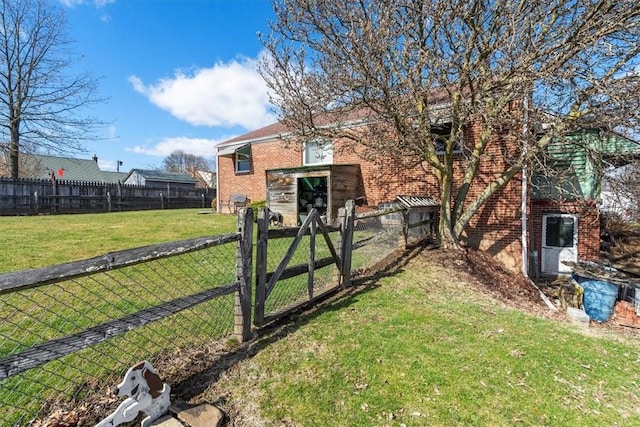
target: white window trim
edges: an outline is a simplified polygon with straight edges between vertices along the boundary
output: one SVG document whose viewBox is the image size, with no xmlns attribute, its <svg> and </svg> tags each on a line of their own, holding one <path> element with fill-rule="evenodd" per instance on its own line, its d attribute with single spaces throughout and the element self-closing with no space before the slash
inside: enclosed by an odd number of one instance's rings
<svg viewBox="0 0 640 427">
<path fill-rule="evenodd" d="M 314 140 L 305 142 L 303 146 L 303 151 L 302 155 L 303 165 L 306 166 L 322 165 L 333 164 L 334 149 L 334 145 L 332 140 L 326 139 L 324 140 Z M 307 144 L 314 144 L 318 145 L 320 143 L 330 146 L 330 156 L 330 161 L 326 161 L 308 162 L 307 155 Z M 329 150 L 322 150 L 325 151 L 329 151 Z"/>
<path fill-rule="evenodd" d="M 251 169 L 251 156 L 252 158 L 251 149 L 251 145 L 247 145 L 239 148 L 235 151 L 234 156 L 234 172 L 237 174 L 245 174 L 250 173 Z M 239 157 L 238 152 L 243 149 L 245 149 L 246 148 L 250 149 L 249 150 L 248 160 L 243 160 L 248 163 L 248 168 L 249 169 L 240 171 L 238 166 L 239 164 Z"/>
</svg>

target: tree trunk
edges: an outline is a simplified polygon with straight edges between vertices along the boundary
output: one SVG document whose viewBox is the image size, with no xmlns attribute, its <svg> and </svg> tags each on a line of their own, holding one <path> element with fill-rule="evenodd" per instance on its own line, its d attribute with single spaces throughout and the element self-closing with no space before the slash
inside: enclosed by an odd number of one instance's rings
<svg viewBox="0 0 640 427">
<path fill-rule="evenodd" d="M 438 235 L 439 243 L 442 248 L 449 249 L 459 249 L 460 245 L 458 239 L 454 234 L 452 229 L 451 218 L 451 211 L 448 209 L 446 213 L 441 206 L 440 213 L 440 218 L 438 230 Z"/>
<path fill-rule="evenodd" d="M 455 223 L 452 218 L 453 212 L 451 206 L 452 174 L 444 173 L 440 175 L 441 187 L 441 193 L 440 198 L 441 202 L 439 223 L 438 228 L 438 238 L 440 246 L 446 249 L 459 249 L 460 247 L 458 239 L 459 237 L 454 234 L 453 228 Z"/>
<path fill-rule="evenodd" d="M 10 176 L 13 178 L 19 178 L 19 132 L 18 127 L 14 122 L 10 126 L 11 139 L 10 144 L 9 162 L 10 166 Z"/>
</svg>

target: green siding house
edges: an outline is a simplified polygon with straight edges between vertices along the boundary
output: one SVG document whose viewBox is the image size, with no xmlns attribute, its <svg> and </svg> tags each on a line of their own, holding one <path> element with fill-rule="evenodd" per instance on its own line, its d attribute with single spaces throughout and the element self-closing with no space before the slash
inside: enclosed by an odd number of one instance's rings
<svg viewBox="0 0 640 427">
<path fill-rule="evenodd" d="M 98 158 L 94 155 L 92 159 L 84 159 L 56 156 L 25 153 L 21 153 L 19 159 L 19 178 L 40 179 L 51 179 L 73 181 L 111 183 L 122 182 L 127 177 L 127 173 L 122 172 L 102 171 L 98 164 Z M 8 163 L 5 158 L 0 158 L 0 176 L 9 176 L 9 172 Z"/>
<path fill-rule="evenodd" d="M 537 199 L 571 200 L 576 199 L 599 200 L 602 188 L 602 184 L 607 168 L 624 165 L 640 157 L 640 144 L 615 133 L 605 132 L 598 129 L 589 129 L 569 134 L 557 140 L 550 144 L 541 162 L 544 166 L 544 171 L 539 170 L 533 174 L 531 179 L 532 191 L 532 198 Z"/>
<path fill-rule="evenodd" d="M 598 259 L 600 242 L 600 208 L 603 204 L 602 198 L 603 194 L 602 188 L 606 170 L 627 164 L 640 157 L 640 144 L 617 134 L 596 129 L 586 129 L 566 135 L 553 141 L 532 171 L 529 207 L 531 221 L 530 244 L 532 251 L 532 271 L 538 271 L 544 275 L 566 274 L 571 272 L 571 268 L 565 261 L 575 262 L 580 259 Z"/>
</svg>

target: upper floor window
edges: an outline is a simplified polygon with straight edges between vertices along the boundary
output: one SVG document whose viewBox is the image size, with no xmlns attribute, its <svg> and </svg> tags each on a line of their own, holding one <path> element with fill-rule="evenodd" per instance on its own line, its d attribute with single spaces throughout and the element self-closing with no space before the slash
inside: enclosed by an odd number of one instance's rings
<svg viewBox="0 0 640 427">
<path fill-rule="evenodd" d="M 316 140 L 314 141 L 305 142 L 304 148 L 303 165 L 327 164 L 333 164 L 333 143 L 329 140 Z"/>
<path fill-rule="evenodd" d="M 251 161 L 251 146 L 250 144 L 236 150 L 235 155 L 235 173 L 246 173 L 250 171 Z"/>
<path fill-rule="evenodd" d="M 451 123 L 446 123 L 432 127 L 431 132 L 433 136 L 435 146 L 435 150 L 437 155 L 444 155 L 445 151 L 445 147 L 447 142 L 451 136 Z M 459 141 L 456 141 L 453 149 L 453 153 L 462 153 L 462 147 Z"/>
</svg>

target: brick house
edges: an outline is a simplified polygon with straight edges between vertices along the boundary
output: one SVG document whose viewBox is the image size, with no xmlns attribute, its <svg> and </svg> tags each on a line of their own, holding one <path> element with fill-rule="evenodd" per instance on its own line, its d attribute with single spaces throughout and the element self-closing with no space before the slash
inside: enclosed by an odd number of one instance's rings
<svg viewBox="0 0 640 427">
<path fill-rule="evenodd" d="M 640 154 L 640 145 L 636 142 L 616 134 L 595 129 L 584 129 L 564 136 L 562 140 L 555 141 L 547 150 L 547 159 L 552 169 L 558 171 L 558 175 L 552 174 L 532 174 L 529 190 L 531 249 L 539 258 L 536 267 L 542 274 L 569 273 L 571 268 L 562 264 L 561 260 L 599 260 L 600 230 L 599 206 L 602 201 L 602 184 L 605 179 L 604 169 L 607 164 L 618 165 L 629 162 Z"/>
<path fill-rule="evenodd" d="M 344 149 L 341 141 L 311 141 L 295 147 L 286 145 L 288 134 L 284 124 L 275 123 L 221 143 L 217 146 L 218 196 L 218 212 L 222 212 L 222 207 L 232 194 L 245 194 L 251 202 L 265 200 L 271 209 L 278 210 L 279 205 L 286 208 L 285 223 L 292 224 L 299 223 L 307 208 L 315 207 L 326 209 L 327 217 L 332 217 L 346 197 L 356 199 L 371 207 L 394 201 L 398 195 L 430 196 L 438 199 L 439 190 L 437 180 L 418 165 L 408 166 L 392 159 L 367 160 L 355 149 Z M 550 275 L 564 272 L 561 260 L 599 260 L 600 230 L 596 191 L 579 197 L 553 197 L 542 192 L 532 192 L 528 177 L 520 173 L 513 178 L 478 210 L 464 231 L 463 243 L 489 253 L 510 270 L 536 274 L 541 271 Z M 506 163 L 503 153 L 507 140 L 489 146 L 481 163 L 477 179 L 469 194 L 472 198 L 481 191 L 481 187 L 503 170 Z M 466 126 L 464 139 L 468 142 L 473 141 L 481 130 L 480 122 Z M 456 173 L 458 180 L 462 176 L 464 156 L 460 155 Z M 279 202 L 295 200 L 292 205 Z M 350 177 L 346 182 L 344 174 Z M 546 183 L 553 186 L 558 183 Z"/>
</svg>

